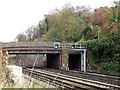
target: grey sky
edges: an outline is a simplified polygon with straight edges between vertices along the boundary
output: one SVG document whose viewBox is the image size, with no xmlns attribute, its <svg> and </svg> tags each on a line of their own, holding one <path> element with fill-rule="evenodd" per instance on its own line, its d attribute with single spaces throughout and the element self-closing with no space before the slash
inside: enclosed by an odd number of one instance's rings
<svg viewBox="0 0 120 90">
<path fill-rule="evenodd" d="M 26 30 L 30 27 L 39 23 L 39 21 L 43 19 L 45 14 L 48 14 L 50 11 L 55 9 L 56 8 L 61 9 L 65 4 L 70 3 L 72 4 L 70 5 L 77 6 L 77 5 L 81 6 L 85 5 L 86 6 L 90 6 L 92 8 L 97 8 L 105 6 L 112 6 L 112 2 L 115 0 L 0 0 L 0 42 L 8 42 L 13 41 L 16 36 L 20 33 L 21 33 Z"/>
</svg>

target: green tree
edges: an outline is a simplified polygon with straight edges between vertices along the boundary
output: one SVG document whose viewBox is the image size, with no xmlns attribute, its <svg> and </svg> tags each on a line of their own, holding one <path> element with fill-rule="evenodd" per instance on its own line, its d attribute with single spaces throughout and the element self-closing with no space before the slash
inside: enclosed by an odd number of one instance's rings
<svg viewBox="0 0 120 90">
<path fill-rule="evenodd" d="M 53 28 L 50 32 L 48 31 L 49 32 L 45 35 L 48 36 L 43 39 L 46 41 L 48 41 L 61 42 L 62 40 L 60 29 L 59 31 L 58 29 L 53 27 Z"/>
<path fill-rule="evenodd" d="M 16 36 L 18 37 L 16 37 L 18 42 L 25 42 L 26 40 L 26 35 L 25 35 L 21 33 Z"/>
<path fill-rule="evenodd" d="M 87 9 L 82 7 L 77 7 L 75 8 L 68 4 L 61 10 L 55 10 L 54 13 L 46 15 L 45 17 L 47 20 L 47 27 L 49 27 L 48 32 L 46 33 L 49 33 L 45 35 L 45 40 L 50 41 L 50 40 L 55 41 L 57 40 L 55 39 L 61 36 L 60 40 L 57 41 L 71 42 L 75 42 L 79 40 L 82 36 L 79 36 L 82 34 L 80 34 L 82 30 L 86 27 L 86 24 L 88 24 L 87 15 Z M 56 32 L 56 30 L 60 33 L 53 35 L 53 32 Z M 49 38 L 50 36 L 54 36 L 54 40 Z"/>
</svg>

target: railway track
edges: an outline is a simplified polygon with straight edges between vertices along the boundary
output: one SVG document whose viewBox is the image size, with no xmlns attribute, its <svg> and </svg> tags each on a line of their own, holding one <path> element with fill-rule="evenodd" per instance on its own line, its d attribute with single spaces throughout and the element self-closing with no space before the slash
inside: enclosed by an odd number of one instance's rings
<svg viewBox="0 0 120 90">
<path fill-rule="evenodd" d="M 116 90 L 120 89 L 120 86 L 106 83 L 101 82 L 87 79 L 82 78 L 74 76 L 62 74 L 59 72 L 54 73 L 56 72 L 47 71 L 42 69 L 36 69 L 34 70 L 26 68 L 27 69 L 23 69 L 24 74 L 26 74 L 30 75 L 35 78 L 39 79 L 46 82 L 49 82 L 54 85 L 61 88 L 65 87 L 63 88 L 74 89 L 115 89 L 113 90 L 117 89 Z"/>
<path fill-rule="evenodd" d="M 119 87 L 120 83 L 120 76 L 114 75 L 101 74 L 97 73 L 93 73 L 89 72 L 83 73 L 84 72 L 74 71 L 70 70 L 70 71 L 65 72 L 67 71 L 61 71 L 62 74 L 71 75 L 69 76 L 74 76 L 86 79 L 93 80 L 105 83 L 109 84 L 118 85 Z M 60 71 L 56 69 L 57 70 L 53 69 L 45 69 L 48 71 L 56 72 L 56 73 Z"/>
<path fill-rule="evenodd" d="M 108 75 L 96 73 L 92 73 L 86 72 L 87 73 L 77 72 L 78 73 L 74 72 L 74 76 L 75 75 L 82 78 L 93 80 L 105 83 L 110 84 L 116 85 L 120 85 L 120 77 L 118 76 Z M 68 73 L 73 73 L 73 71 L 72 71 Z"/>
</svg>

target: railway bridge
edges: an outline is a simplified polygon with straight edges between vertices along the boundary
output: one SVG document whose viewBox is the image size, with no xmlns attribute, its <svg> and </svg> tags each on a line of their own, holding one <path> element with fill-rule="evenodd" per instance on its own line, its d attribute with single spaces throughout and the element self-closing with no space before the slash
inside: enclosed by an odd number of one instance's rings
<svg viewBox="0 0 120 90">
<path fill-rule="evenodd" d="M 86 54 L 87 46 L 82 44 L 78 45 L 74 45 L 73 43 L 68 43 L 52 42 L 12 42 L 8 43 L 0 43 L 0 59 L 2 59 L 1 55 L 3 54 L 4 55 L 7 51 L 8 55 L 14 55 L 18 56 L 23 55 L 40 55 L 40 56 L 42 59 L 43 60 L 37 63 L 41 63 L 43 64 L 42 68 L 52 68 L 64 70 L 79 70 L 85 72 L 86 72 Z M 25 63 L 30 63 L 31 61 L 27 60 L 29 61 Z M 24 61 L 26 60 L 22 61 L 22 62 L 26 62 Z M 38 64 L 39 66 L 41 65 L 39 64 Z"/>
</svg>

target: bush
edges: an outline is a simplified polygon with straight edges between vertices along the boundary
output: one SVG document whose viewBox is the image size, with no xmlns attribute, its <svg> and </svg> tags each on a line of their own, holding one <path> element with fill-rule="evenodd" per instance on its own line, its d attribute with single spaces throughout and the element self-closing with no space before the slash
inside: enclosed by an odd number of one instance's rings
<svg viewBox="0 0 120 90">
<path fill-rule="evenodd" d="M 119 74 L 120 72 L 120 66 L 118 62 L 103 62 L 102 64 L 103 68 L 103 72 L 106 71 L 108 73 Z"/>
</svg>

